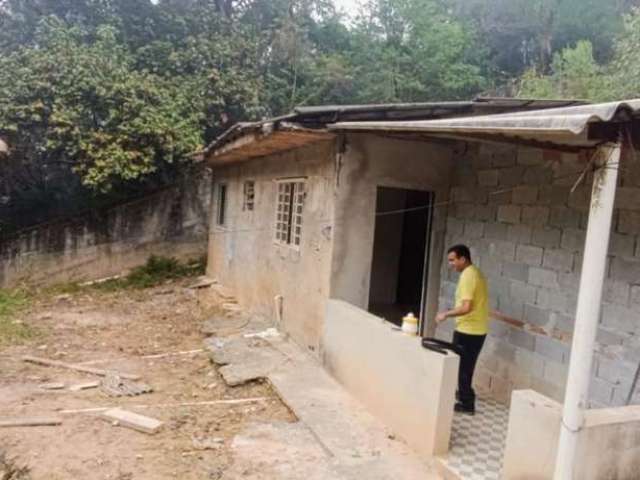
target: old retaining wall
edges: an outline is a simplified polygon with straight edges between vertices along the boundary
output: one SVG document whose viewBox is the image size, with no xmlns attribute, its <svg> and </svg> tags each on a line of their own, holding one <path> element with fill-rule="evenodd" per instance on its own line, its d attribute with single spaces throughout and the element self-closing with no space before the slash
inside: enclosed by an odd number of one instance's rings
<svg viewBox="0 0 640 480">
<path fill-rule="evenodd" d="M 471 246 L 473 259 L 488 276 L 492 306 L 497 312 L 479 366 L 476 378 L 478 384 L 507 402 L 512 389 L 532 388 L 559 401 L 563 398 L 568 366 L 591 189 L 591 174 L 571 193 L 572 189 L 589 158 L 543 150 L 485 145 L 470 147 L 455 160 L 451 205 L 448 212 L 446 241 L 447 245 L 462 242 Z M 626 401 L 640 355 L 640 162 L 632 158 L 624 158 L 612 230 L 601 320 L 598 332 L 598 351 L 593 368 L 591 406 L 621 405 Z M 443 277 L 440 305 L 450 304 L 455 291 L 456 277 L 443 266 Z M 449 325 L 438 334 L 447 337 L 453 325 Z M 633 403 L 640 403 L 640 395 L 635 395 Z"/>
<path fill-rule="evenodd" d="M 73 218 L 37 226 L 0 241 L 0 288 L 12 287 L 25 282 L 32 284 L 48 284 L 62 281 L 95 279 L 117 274 L 142 263 L 152 254 L 186 258 L 206 255 L 209 204 L 211 196 L 211 175 L 204 170 L 180 186 L 172 187 L 139 199 L 100 211 L 93 211 Z"/>
</svg>

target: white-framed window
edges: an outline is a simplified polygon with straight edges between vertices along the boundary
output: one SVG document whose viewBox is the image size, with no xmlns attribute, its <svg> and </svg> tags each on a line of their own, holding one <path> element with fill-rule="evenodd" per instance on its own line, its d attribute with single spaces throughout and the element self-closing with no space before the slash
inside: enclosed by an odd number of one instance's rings
<svg viewBox="0 0 640 480">
<path fill-rule="evenodd" d="M 275 227 L 275 242 L 279 244 L 299 248 L 301 242 L 303 211 L 305 196 L 305 181 L 301 179 L 288 179 L 284 180 L 278 180 L 277 185 L 278 190 L 277 195 Z"/>
<path fill-rule="evenodd" d="M 255 202 L 255 181 L 251 180 L 244 182 L 243 187 L 243 211 L 253 211 Z"/>
<path fill-rule="evenodd" d="M 217 191 L 216 222 L 217 226 L 222 226 L 226 225 L 227 196 L 227 184 L 222 183 L 218 185 Z"/>
</svg>

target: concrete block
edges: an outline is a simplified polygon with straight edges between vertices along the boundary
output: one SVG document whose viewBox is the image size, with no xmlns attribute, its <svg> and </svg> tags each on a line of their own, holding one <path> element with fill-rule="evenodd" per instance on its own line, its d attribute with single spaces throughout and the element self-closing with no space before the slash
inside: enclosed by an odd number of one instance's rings
<svg viewBox="0 0 640 480">
<path fill-rule="evenodd" d="M 451 190 L 451 196 L 453 201 L 457 203 L 474 203 L 477 201 L 476 194 L 476 189 L 467 187 L 453 187 Z"/>
<path fill-rule="evenodd" d="M 630 287 L 630 304 L 631 306 L 636 308 L 640 307 L 640 286 L 635 285 Z"/>
<path fill-rule="evenodd" d="M 507 240 L 509 226 L 505 224 L 501 223 L 493 222 L 488 222 L 485 227 L 485 238 L 492 240 Z"/>
<path fill-rule="evenodd" d="M 507 205 L 512 203 L 512 191 L 509 189 L 505 190 L 497 191 L 492 191 L 488 193 L 488 203 L 491 205 Z"/>
<path fill-rule="evenodd" d="M 464 230 L 464 222 L 452 217 L 447 217 L 447 234 L 456 235 L 462 235 Z"/>
<path fill-rule="evenodd" d="M 580 222 L 580 217 L 575 210 L 564 206 L 552 206 L 550 210 L 549 225 L 561 228 L 569 228 L 578 229 Z"/>
<path fill-rule="evenodd" d="M 605 279 L 603 291 L 603 301 L 610 303 L 621 305 L 626 305 L 629 303 L 631 286 L 625 282 L 616 281 L 609 279 Z"/>
<path fill-rule="evenodd" d="M 541 247 L 546 248 L 556 248 L 560 246 L 561 237 L 562 233 L 560 229 L 540 228 L 535 228 L 532 233 L 531 244 Z"/>
<path fill-rule="evenodd" d="M 526 225 L 508 225 L 507 236 L 507 240 L 519 244 L 527 244 L 531 243 L 532 237 L 532 233 L 533 227 Z"/>
<path fill-rule="evenodd" d="M 537 354 L 537 353 L 522 349 L 517 349 L 516 351 L 514 363 L 516 365 L 521 369 L 533 376 L 542 377 L 544 369 L 544 358 Z"/>
<path fill-rule="evenodd" d="M 463 168 L 458 167 L 457 170 L 453 176 L 452 181 L 452 186 L 473 187 L 477 186 L 477 178 L 476 174 L 472 171 L 467 171 Z"/>
<path fill-rule="evenodd" d="M 622 209 L 619 212 L 617 230 L 619 233 L 636 235 L 640 234 L 640 212 Z"/>
<path fill-rule="evenodd" d="M 514 319 L 521 320 L 524 314 L 524 304 L 520 301 L 507 296 L 499 296 L 498 309 L 502 314 Z"/>
<path fill-rule="evenodd" d="M 614 385 L 608 382 L 597 377 L 592 377 L 590 381 L 589 392 L 589 400 L 596 402 L 603 405 L 610 405 L 612 401 L 613 397 Z"/>
<path fill-rule="evenodd" d="M 497 213 L 497 207 L 493 205 L 476 205 L 474 209 L 474 219 L 481 221 L 494 223 L 496 219 Z"/>
<path fill-rule="evenodd" d="M 634 256 L 635 252 L 636 237 L 632 235 L 619 234 L 615 233 L 611 233 L 610 237 L 609 250 L 609 254 L 616 256 L 630 257 Z"/>
<path fill-rule="evenodd" d="M 474 372 L 473 381 L 473 385 L 474 389 L 482 391 L 490 391 L 490 388 L 492 375 L 490 371 L 484 367 L 478 366 Z"/>
<path fill-rule="evenodd" d="M 492 337 L 501 338 L 507 337 L 512 327 L 505 323 L 501 321 L 497 320 L 490 321 L 489 329 L 489 333 Z"/>
<path fill-rule="evenodd" d="M 556 312 L 551 312 L 549 315 L 549 325 L 554 325 L 556 329 L 561 332 L 570 334 L 573 332 L 575 323 L 575 314 L 567 314 Z"/>
<path fill-rule="evenodd" d="M 497 218 L 499 222 L 515 224 L 520 223 L 522 209 L 518 206 L 514 205 L 502 205 L 498 207 Z"/>
<path fill-rule="evenodd" d="M 482 170 L 478 172 L 478 182 L 480 186 L 485 186 L 489 187 L 498 185 L 498 170 L 492 169 L 490 170 Z"/>
<path fill-rule="evenodd" d="M 495 278 L 490 280 L 488 285 L 491 296 L 498 297 L 509 297 L 510 291 L 510 281 L 504 278 Z"/>
<path fill-rule="evenodd" d="M 582 230 L 572 229 L 567 229 L 563 231 L 561 242 L 561 246 L 563 249 L 575 252 L 579 252 L 583 250 L 586 234 L 586 232 Z"/>
<path fill-rule="evenodd" d="M 542 227 L 548 224 L 549 220 L 549 207 L 543 206 L 524 206 L 522 209 L 522 223 L 529 225 Z"/>
<path fill-rule="evenodd" d="M 474 216 L 475 206 L 470 203 L 457 203 L 450 208 L 451 215 L 456 218 L 462 220 L 473 220 Z"/>
<path fill-rule="evenodd" d="M 524 318 L 525 322 L 538 326 L 542 327 L 546 325 L 549 321 L 549 310 L 541 307 L 529 304 L 526 304 L 524 310 Z"/>
<path fill-rule="evenodd" d="M 510 261 L 514 260 L 515 256 L 516 246 L 514 243 L 505 241 L 494 241 L 489 243 L 488 249 L 488 253 L 493 256 L 503 261 Z"/>
<path fill-rule="evenodd" d="M 558 279 L 558 273 L 554 271 L 540 268 L 533 267 L 529 269 L 529 276 L 528 283 L 533 285 L 538 286 L 549 288 L 559 288 Z"/>
<path fill-rule="evenodd" d="M 490 150 L 491 165 L 494 167 L 509 167 L 515 165 L 517 160 L 517 147 L 505 146 L 490 145 L 485 147 L 488 150 Z M 482 146 L 481 149 L 482 152 Z"/>
<path fill-rule="evenodd" d="M 503 265 L 502 272 L 503 276 L 508 279 L 513 280 L 524 282 L 528 281 L 529 275 L 529 266 L 521 263 L 506 261 Z"/>
<path fill-rule="evenodd" d="M 518 262 L 537 267 L 542 265 L 543 253 L 543 249 L 539 247 L 523 245 L 518 245 L 516 248 L 516 262 Z"/>
<path fill-rule="evenodd" d="M 533 304 L 536 302 L 537 292 L 538 289 L 535 286 L 529 285 L 523 282 L 515 281 L 511 282 L 510 297 L 523 303 Z"/>
<path fill-rule="evenodd" d="M 539 192 L 538 203 L 542 205 L 565 206 L 568 204 L 569 188 L 567 187 L 548 185 L 539 186 Z"/>
<path fill-rule="evenodd" d="M 628 335 L 616 331 L 616 330 L 601 327 L 598 328 L 596 340 L 599 344 L 603 346 L 607 346 L 622 345 L 625 339 L 628 338 Z"/>
<path fill-rule="evenodd" d="M 152 434 L 156 433 L 162 426 L 164 423 L 155 419 L 117 408 L 116 408 L 105 411 L 100 415 L 105 419 L 114 422 L 120 425 L 140 431 L 145 433 Z"/>
<path fill-rule="evenodd" d="M 565 386 L 568 374 L 568 365 L 552 361 L 545 361 L 544 371 L 543 378 L 548 381 L 556 385 L 561 386 Z"/>
<path fill-rule="evenodd" d="M 640 188 L 632 187 L 621 187 L 619 185 L 616 191 L 615 207 L 627 210 L 640 211 Z"/>
<path fill-rule="evenodd" d="M 596 363 L 597 365 L 597 377 L 610 383 L 616 385 L 620 385 L 624 384 L 629 385 L 633 380 L 637 366 L 631 363 L 619 360 L 611 360 L 598 355 Z"/>
<path fill-rule="evenodd" d="M 464 229 L 464 235 L 469 238 L 474 239 L 483 237 L 485 224 L 483 222 L 471 221 L 466 221 Z"/>
<path fill-rule="evenodd" d="M 502 187 L 514 187 L 522 183 L 525 170 L 525 166 L 512 166 L 514 167 L 504 168 L 500 169 L 498 174 L 499 176 L 499 185 Z"/>
<path fill-rule="evenodd" d="M 569 193 L 568 202 L 568 206 L 573 209 L 585 211 L 589 210 L 590 205 L 591 191 L 591 187 L 577 187 L 574 191 Z"/>
<path fill-rule="evenodd" d="M 515 188 L 512 193 L 513 203 L 523 205 L 533 205 L 536 203 L 538 196 L 538 188 L 534 186 L 528 186 L 519 186 Z"/>
<path fill-rule="evenodd" d="M 536 301 L 536 305 L 540 308 L 551 310 L 564 313 L 568 313 L 575 309 L 575 301 L 564 291 L 556 289 L 548 289 L 542 288 L 538 290 L 538 295 Z"/>
<path fill-rule="evenodd" d="M 519 329 L 513 329 L 510 333 L 508 338 L 510 343 L 515 346 L 531 351 L 534 351 L 535 345 L 535 339 L 534 335 L 526 331 Z"/>
<path fill-rule="evenodd" d="M 574 264 L 574 254 L 570 251 L 555 249 L 545 249 L 544 251 L 543 264 L 542 262 L 543 267 L 552 270 L 568 273 L 572 272 Z"/>
<path fill-rule="evenodd" d="M 567 363 L 569 359 L 570 351 L 569 345 L 549 337 L 538 335 L 535 340 L 535 352 L 544 357 L 558 363 Z"/>
<path fill-rule="evenodd" d="M 519 165 L 532 166 L 541 165 L 545 163 L 543 156 L 542 150 L 538 149 L 520 148 L 517 154 L 517 162 Z"/>
<path fill-rule="evenodd" d="M 523 183 L 530 185 L 549 185 L 553 180 L 553 171 L 549 168 L 545 166 L 535 166 L 527 168 L 523 176 Z"/>
<path fill-rule="evenodd" d="M 509 400 L 512 390 L 512 386 L 508 380 L 497 376 L 493 376 L 491 380 L 491 395 L 499 402 L 504 404 L 508 404 Z"/>
<path fill-rule="evenodd" d="M 491 278 L 500 277 L 502 270 L 502 261 L 498 258 L 488 255 L 486 255 L 481 258 L 480 264 L 480 268 L 487 278 Z"/>
<path fill-rule="evenodd" d="M 602 304 L 602 316 L 601 325 L 604 327 L 613 329 L 619 332 L 626 332 L 630 333 L 637 330 L 640 322 L 637 311 L 621 306 L 613 304 Z"/>
<path fill-rule="evenodd" d="M 625 282 L 631 284 L 637 284 L 640 278 L 640 260 L 630 259 L 628 258 L 614 257 L 611 261 L 610 277 L 615 280 Z"/>
</svg>

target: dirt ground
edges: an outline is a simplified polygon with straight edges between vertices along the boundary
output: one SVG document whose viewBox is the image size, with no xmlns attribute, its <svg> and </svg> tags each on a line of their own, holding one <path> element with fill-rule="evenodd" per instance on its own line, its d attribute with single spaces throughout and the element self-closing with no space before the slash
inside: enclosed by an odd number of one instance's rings
<svg viewBox="0 0 640 480">
<path fill-rule="evenodd" d="M 32 480 L 100 479 L 104 480 L 219 479 L 231 466 L 230 441 L 249 421 L 295 421 L 293 415 L 281 402 L 268 384 L 256 382 L 232 388 L 226 386 L 205 351 L 148 358 L 144 356 L 199 350 L 203 348 L 201 323 L 215 313 L 216 305 L 204 301 L 200 292 L 187 287 L 194 279 L 184 279 L 149 289 L 105 292 L 88 289 L 72 294 L 43 296 L 21 315 L 19 319 L 39 330 L 38 336 L 26 344 L 0 347 L 0 417 L 59 415 L 65 420 L 61 426 L 0 428 L 0 452 L 5 452 L 16 464 L 28 466 Z M 85 363 L 93 367 L 137 374 L 153 388 L 154 392 L 134 397 L 109 397 L 98 389 L 75 392 L 65 390 L 42 390 L 42 383 L 63 382 L 67 386 L 99 379 L 95 376 L 74 371 L 25 363 L 20 359 L 25 354 L 73 363 Z M 159 433 L 150 435 L 112 424 L 93 412 L 61 413 L 62 410 L 117 406 L 166 422 Z M 178 404 L 241 398 L 269 397 L 265 400 L 248 403 L 199 406 Z"/>
</svg>

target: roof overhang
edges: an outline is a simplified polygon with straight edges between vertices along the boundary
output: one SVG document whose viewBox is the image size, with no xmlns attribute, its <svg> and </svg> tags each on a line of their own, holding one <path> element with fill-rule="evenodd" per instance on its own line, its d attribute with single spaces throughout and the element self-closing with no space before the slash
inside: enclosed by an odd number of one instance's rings
<svg viewBox="0 0 640 480">
<path fill-rule="evenodd" d="M 218 166 L 247 161 L 251 159 L 284 152 L 318 142 L 334 139 L 336 135 L 325 130 L 308 129 L 284 122 L 267 122 L 269 123 L 245 124 L 238 124 L 224 134 L 226 142 L 216 149 L 204 152 L 204 157 L 209 165 Z"/>
<path fill-rule="evenodd" d="M 633 123 L 640 115 L 640 99 L 633 100 L 563 108 L 556 108 L 523 112 L 437 120 L 388 122 L 342 122 L 328 126 L 332 131 L 406 133 L 462 140 L 491 141 L 526 144 L 569 150 L 591 148 L 605 141 L 611 140 L 611 136 L 617 134 L 616 124 Z"/>
</svg>

